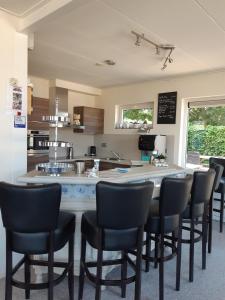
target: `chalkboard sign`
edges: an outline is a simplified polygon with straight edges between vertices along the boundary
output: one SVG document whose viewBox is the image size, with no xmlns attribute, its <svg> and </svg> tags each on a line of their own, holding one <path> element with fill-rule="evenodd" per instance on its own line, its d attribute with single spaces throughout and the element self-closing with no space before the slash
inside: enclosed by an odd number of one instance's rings
<svg viewBox="0 0 225 300">
<path fill-rule="evenodd" d="M 176 124 L 176 110 L 177 96 L 177 92 L 170 92 L 166 93 L 162 93 L 158 94 L 158 114 L 157 123 L 160 124 Z"/>
</svg>

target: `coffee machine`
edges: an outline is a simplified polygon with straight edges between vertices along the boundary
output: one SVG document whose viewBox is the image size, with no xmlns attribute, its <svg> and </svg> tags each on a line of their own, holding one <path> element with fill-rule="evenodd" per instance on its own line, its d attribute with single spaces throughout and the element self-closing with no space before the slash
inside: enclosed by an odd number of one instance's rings
<svg viewBox="0 0 225 300">
<path fill-rule="evenodd" d="M 147 134 L 149 135 L 140 135 L 139 138 L 138 147 L 140 151 L 141 149 L 141 160 L 146 161 L 151 161 L 153 155 L 154 156 L 159 155 L 161 154 L 165 156 L 166 156 L 166 136 L 164 135 L 153 135 Z"/>
</svg>

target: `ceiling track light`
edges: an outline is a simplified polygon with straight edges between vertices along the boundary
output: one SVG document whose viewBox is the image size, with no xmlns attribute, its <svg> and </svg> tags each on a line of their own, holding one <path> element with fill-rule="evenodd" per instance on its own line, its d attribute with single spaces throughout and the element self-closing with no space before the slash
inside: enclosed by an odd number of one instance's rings
<svg viewBox="0 0 225 300">
<path fill-rule="evenodd" d="M 172 60 L 171 55 L 173 51 L 175 48 L 176 47 L 172 45 L 168 45 L 158 44 L 152 41 L 145 37 L 144 33 L 140 34 L 134 31 L 131 31 L 132 34 L 136 36 L 135 46 L 139 46 L 141 45 L 141 41 L 143 40 L 148 43 L 155 47 L 156 53 L 156 55 L 160 55 L 161 51 L 159 50 L 164 50 L 168 51 L 168 53 L 165 57 L 161 70 L 165 70 L 167 67 L 167 63 L 171 63 L 173 62 L 173 58 Z"/>
</svg>

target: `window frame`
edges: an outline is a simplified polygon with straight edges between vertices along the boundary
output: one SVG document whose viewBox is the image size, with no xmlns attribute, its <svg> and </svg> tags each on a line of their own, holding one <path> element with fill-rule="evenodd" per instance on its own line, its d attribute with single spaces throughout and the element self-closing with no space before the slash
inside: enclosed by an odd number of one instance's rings
<svg viewBox="0 0 225 300">
<path fill-rule="evenodd" d="M 129 104 L 119 105 L 118 108 L 118 116 L 117 123 L 123 123 L 123 110 L 136 109 L 152 109 L 152 124 L 149 124 L 149 128 L 153 128 L 154 114 L 154 103 L 153 101 L 151 102 L 145 102 L 141 103 Z"/>
</svg>

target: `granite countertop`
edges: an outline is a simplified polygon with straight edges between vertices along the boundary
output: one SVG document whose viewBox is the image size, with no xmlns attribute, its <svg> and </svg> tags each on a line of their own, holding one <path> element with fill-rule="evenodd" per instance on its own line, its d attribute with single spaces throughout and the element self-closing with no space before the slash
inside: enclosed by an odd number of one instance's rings
<svg viewBox="0 0 225 300">
<path fill-rule="evenodd" d="M 116 169 L 104 171 L 99 171 L 99 177 L 88 177 L 84 174 L 80 175 L 77 174 L 73 171 L 66 173 L 60 176 L 49 176 L 39 171 L 34 170 L 22 176 L 18 177 L 17 181 L 21 183 L 51 183 L 56 182 L 62 184 L 82 184 L 91 185 L 103 180 L 106 181 L 121 183 L 148 179 L 151 178 L 163 177 L 163 176 L 180 174 L 185 172 L 185 169 L 182 168 L 175 165 L 170 165 L 167 167 L 156 167 L 152 165 L 148 164 L 140 167 L 131 168 L 127 169 L 127 173 L 121 173 Z"/>
</svg>

